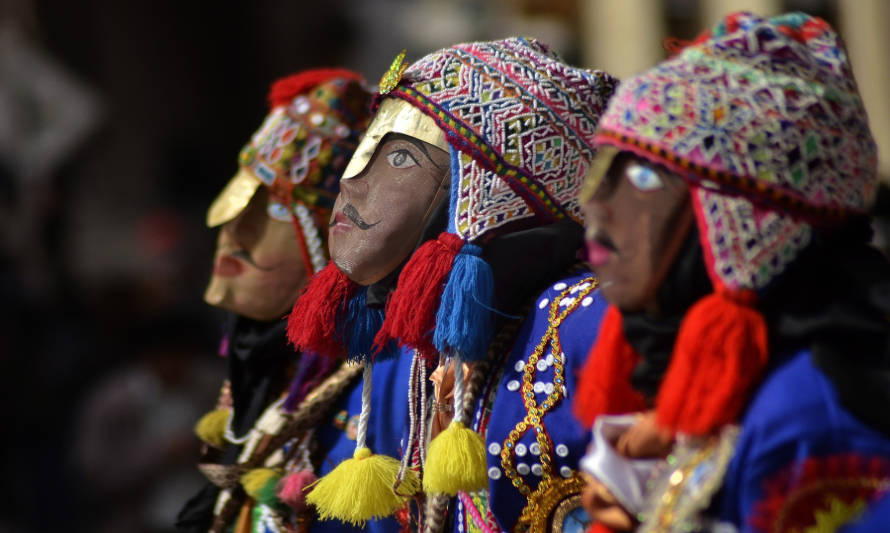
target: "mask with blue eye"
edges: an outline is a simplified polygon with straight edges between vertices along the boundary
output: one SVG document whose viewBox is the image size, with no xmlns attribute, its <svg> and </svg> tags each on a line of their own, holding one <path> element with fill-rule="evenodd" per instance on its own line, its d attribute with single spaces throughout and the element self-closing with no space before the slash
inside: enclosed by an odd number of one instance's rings
<svg viewBox="0 0 890 533">
<path fill-rule="evenodd" d="M 290 222 L 292 217 L 290 209 L 283 203 L 273 201 L 269 200 L 267 207 L 267 213 L 270 218 L 280 221 L 286 222 Z"/>
<path fill-rule="evenodd" d="M 632 185 L 640 191 L 647 192 L 657 190 L 664 187 L 664 183 L 656 171 L 646 166 L 636 164 L 632 164 L 627 167 L 625 171 L 625 175 Z"/>
</svg>

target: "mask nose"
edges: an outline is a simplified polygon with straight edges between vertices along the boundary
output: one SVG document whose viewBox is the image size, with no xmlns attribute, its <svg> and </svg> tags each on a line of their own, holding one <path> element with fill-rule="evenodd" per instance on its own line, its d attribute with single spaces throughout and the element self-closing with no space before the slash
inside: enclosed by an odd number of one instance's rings
<svg viewBox="0 0 890 533">
<path fill-rule="evenodd" d="M 612 217 L 612 211 L 605 197 L 598 191 L 582 205 L 582 211 L 584 218 L 584 222 L 586 229 L 586 234 L 589 236 L 605 225 Z"/>
<path fill-rule="evenodd" d="M 367 194 L 368 186 L 368 182 L 366 178 L 366 173 L 362 173 L 357 176 L 347 179 L 340 180 L 340 190 L 339 194 L 342 201 L 347 202 L 364 196 Z"/>
</svg>

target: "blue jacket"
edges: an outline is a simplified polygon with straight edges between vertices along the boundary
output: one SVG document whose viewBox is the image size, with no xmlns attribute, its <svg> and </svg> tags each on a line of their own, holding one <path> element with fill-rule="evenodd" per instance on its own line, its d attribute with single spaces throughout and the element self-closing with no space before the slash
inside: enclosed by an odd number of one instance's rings
<svg viewBox="0 0 890 533">
<path fill-rule="evenodd" d="M 534 308 L 528 315 L 500 369 L 492 369 L 492 378 L 500 378 L 490 384 L 493 400 L 490 414 L 486 413 L 484 401 L 480 401 L 474 423 L 477 430 L 484 426 L 488 463 L 489 493 L 459 494 L 455 507 L 455 531 L 479 531 L 473 517 L 494 519 L 502 530 L 513 530 L 528 500 L 506 475 L 502 463 L 501 452 L 510 433 L 526 416 L 527 412 L 521 397 L 523 377 L 529 357 L 538 345 L 548 329 L 551 305 L 556 301 L 560 313 L 576 302 L 578 307 L 567 316 L 558 329 L 564 357 L 564 383 L 557 383 L 555 377 L 555 359 L 551 353 L 552 344 L 547 345 L 535 370 L 532 391 L 539 406 L 555 388 L 565 386 L 567 394 L 543 416 L 542 421 L 552 445 L 553 477 L 564 480 L 575 475 L 579 459 L 585 452 L 591 432 L 576 421 L 572 413 L 572 396 L 575 390 L 576 378 L 588 355 L 607 305 L 597 290 L 579 299 L 582 281 L 592 275 L 588 272 L 581 272 L 561 280 L 547 289 L 536 299 Z M 541 447 L 536 441 L 533 430 L 529 429 L 515 444 L 512 455 L 518 476 L 534 491 L 542 479 Z M 587 519 L 582 510 L 578 509 L 565 519 Z"/>
<path fill-rule="evenodd" d="M 841 404 L 832 383 L 814 364 L 808 350 L 801 350 L 784 360 L 770 373 L 754 396 L 743 418 L 738 442 L 725 478 L 722 494 L 715 504 L 721 520 L 734 524 L 740 531 L 777 531 L 806 530 L 816 519 L 833 527 L 818 530 L 833 531 L 840 525 L 859 515 L 882 492 L 890 488 L 890 440 L 854 418 Z M 883 529 L 890 532 L 890 523 Z"/>
</svg>

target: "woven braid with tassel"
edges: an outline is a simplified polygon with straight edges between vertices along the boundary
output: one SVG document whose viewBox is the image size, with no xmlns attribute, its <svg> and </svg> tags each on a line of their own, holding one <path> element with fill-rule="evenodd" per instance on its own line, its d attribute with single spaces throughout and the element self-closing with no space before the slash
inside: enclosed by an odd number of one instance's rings
<svg viewBox="0 0 890 533">
<path fill-rule="evenodd" d="M 474 364 L 473 369 L 467 382 L 462 405 L 463 418 L 469 420 L 473 415 L 481 393 L 489 377 L 490 363 L 506 350 L 508 350 L 529 312 L 532 304 L 522 306 L 519 315 L 523 318 L 506 323 L 490 345 L 487 358 Z M 428 496 L 425 503 L 423 533 L 443 533 L 447 521 L 449 504 L 452 498 L 444 493 L 437 493 Z M 500 372 L 496 373 L 495 379 L 500 379 Z"/>
<path fill-rule="evenodd" d="M 278 434 L 271 437 L 264 446 L 258 447 L 248 460 L 244 464 L 245 469 L 255 468 L 262 465 L 268 457 L 290 440 L 301 433 L 318 425 L 334 404 L 361 373 L 362 365 L 348 365 L 344 364 L 309 393 L 293 413 L 288 415 L 289 421 Z M 229 490 L 229 497 L 214 519 L 209 533 L 224 533 L 236 518 L 246 498 L 245 492 L 238 487 L 236 490 Z"/>
</svg>

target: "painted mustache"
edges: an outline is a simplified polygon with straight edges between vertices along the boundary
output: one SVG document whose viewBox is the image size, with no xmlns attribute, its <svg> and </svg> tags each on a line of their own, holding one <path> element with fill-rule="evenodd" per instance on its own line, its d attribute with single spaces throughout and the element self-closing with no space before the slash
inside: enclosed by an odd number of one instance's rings
<svg viewBox="0 0 890 533">
<path fill-rule="evenodd" d="M 341 212 L 355 224 L 355 226 L 362 230 L 367 230 L 377 225 L 380 221 L 370 224 L 364 221 L 357 209 L 351 204 L 347 203 L 343 208 Z"/>
<path fill-rule="evenodd" d="M 272 268 L 261 266 L 256 263 L 249 253 L 245 250 L 241 249 L 234 252 L 229 255 L 240 259 L 249 264 L 255 268 L 259 270 L 268 271 L 272 270 Z"/>
</svg>

